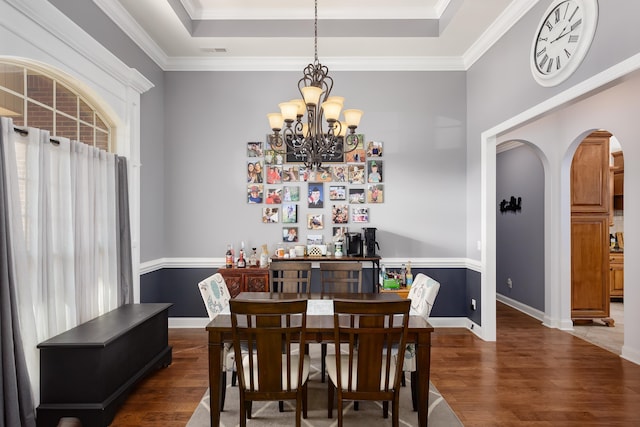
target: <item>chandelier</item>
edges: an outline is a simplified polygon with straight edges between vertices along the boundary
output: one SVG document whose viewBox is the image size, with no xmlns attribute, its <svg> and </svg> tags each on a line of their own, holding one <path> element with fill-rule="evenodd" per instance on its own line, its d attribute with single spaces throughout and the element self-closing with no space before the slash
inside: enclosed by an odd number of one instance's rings
<svg viewBox="0 0 640 427">
<path fill-rule="evenodd" d="M 273 133 L 269 138 L 269 143 L 273 150 L 283 151 L 286 145 L 287 158 L 303 162 L 306 167 L 316 170 L 321 167 L 323 161 L 344 161 L 344 155 L 356 149 L 359 141 L 355 131 L 359 124 L 363 111 L 355 109 L 343 110 L 344 121 L 338 120 L 344 103 L 344 97 L 331 95 L 333 80 L 328 74 L 328 68 L 319 62 L 317 44 L 318 34 L 317 25 L 318 21 L 317 0 L 315 0 L 314 41 L 315 55 L 313 63 L 306 66 L 303 72 L 303 76 L 298 82 L 298 88 L 302 98 L 280 103 L 280 113 L 271 113 L 267 115 Z M 326 129 L 322 124 L 326 119 Z"/>
</svg>

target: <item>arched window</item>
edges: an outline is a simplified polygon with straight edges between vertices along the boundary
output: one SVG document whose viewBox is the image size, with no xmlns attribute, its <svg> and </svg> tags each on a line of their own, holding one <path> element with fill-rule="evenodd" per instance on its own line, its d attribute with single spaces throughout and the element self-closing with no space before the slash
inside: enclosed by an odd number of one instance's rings
<svg viewBox="0 0 640 427">
<path fill-rule="evenodd" d="M 112 127 L 98 109 L 71 84 L 43 70 L 0 60 L 0 115 L 12 117 L 14 124 L 18 126 L 26 126 L 48 130 L 53 138 L 57 136 L 72 139 L 108 151 L 115 151 Z"/>
</svg>

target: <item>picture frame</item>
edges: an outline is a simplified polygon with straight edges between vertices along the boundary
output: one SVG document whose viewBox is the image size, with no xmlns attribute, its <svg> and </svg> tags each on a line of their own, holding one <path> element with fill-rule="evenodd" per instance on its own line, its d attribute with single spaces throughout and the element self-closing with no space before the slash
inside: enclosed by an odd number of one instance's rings
<svg viewBox="0 0 640 427">
<path fill-rule="evenodd" d="M 300 241 L 299 240 L 298 235 L 298 227 L 283 227 L 282 232 L 282 238 L 283 242 L 291 243 Z"/>
<path fill-rule="evenodd" d="M 297 216 L 297 204 L 290 203 L 286 203 L 282 205 L 282 223 L 298 223 Z"/>
<path fill-rule="evenodd" d="M 366 152 L 366 156 L 370 158 L 371 157 L 381 157 L 383 154 L 383 142 L 379 141 L 368 141 L 366 145 L 367 145 Z"/>
<path fill-rule="evenodd" d="M 247 202 L 250 204 L 258 204 L 263 203 L 263 184 L 248 184 L 247 187 Z"/>
<path fill-rule="evenodd" d="M 307 228 L 311 230 L 320 230 L 324 229 L 324 218 L 323 214 L 307 214 Z"/>
<path fill-rule="evenodd" d="M 365 163 L 359 163 L 357 164 L 352 164 L 348 165 L 348 179 L 350 184 L 365 184 Z"/>
<path fill-rule="evenodd" d="M 264 152 L 263 148 L 263 144 L 260 140 L 259 142 L 248 142 L 247 145 L 247 157 L 262 157 Z"/>
<path fill-rule="evenodd" d="M 349 188 L 349 203 L 352 204 L 363 204 L 366 202 L 365 189 L 363 188 Z"/>
<path fill-rule="evenodd" d="M 356 134 L 355 136 L 358 141 L 354 150 L 349 152 L 345 154 L 345 161 L 348 163 L 359 163 L 364 161 L 366 156 L 364 145 L 364 134 Z"/>
<path fill-rule="evenodd" d="M 354 207 L 351 211 L 351 221 L 355 223 L 368 223 L 369 221 L 369 208 L 365 207 Z"/>
<path fill-rule="evenodd" d="M 262 222 L 265 223 L 278 223 L 279 221 L 279 208 L 277 207 L 266 207 L 262 209 Z"/>
<path fill-rule="evenodd" d="M 347 190 L 346 191 L 346 186 L 342 185 L 330 185 L 329 188 L 329 200 L 346 200 Z"/>
<path fill-rule="evenodd" d="M 287 166 L 283 166 L 282 177 L 282 181 L 283 183 L 292 182 L 298 182 L 299 180 L 299 166 L 289 165 L 285 165 Z"/>
<path fill-rule="evenodd" d="M 379 160 L 368 160 L 367 163 L 367 183 L 379 183 L 383 182 L 383 161 Z"/>
<path fill-rule="evenodd" d="M 337 165 L 331 166 L 332 180 L 334 182 L 347 182 L 348 174 L 347 166 L 344 164 L 340 164 L 342 165 Z"/>
<path fill-rule="evenodd" d="M 332 237 L 333 241 L 337 241 L 341 240 L 344 241 L 348 232 L 348 227 L 344 226 L 334 226 L 333 229 L 332 233 Z"/>
<path fill-rule="evenodd" d="M 367 190 L 367 203 L 384 203 L 384 184 L 369 184 Z"/>
<path fill-rule="evenodd" d="M 259 184 L 263 183 L 263 164 L 261 160 L 255 161 L 247 161 L 247 183 L 255 183 Z"/>
<path fill-rule="evenodd" d="M 299 202 L 300 200 L 300 186 L 294 185 L 296 186 L 283 186 L 283 202 Z"/>
<path fill-rule="evenodd" d="M 324 185 L 321 183 L 313 183 L 309 182 L 308 185 L 307 200 L 308 204 L 308 208 L 324 208 Z"/>
<path fill-rule="evenodd" d="M 306 157 L 304 154 L 295 152 L 290 145 L 285 142 L 283 144 L 286 153 L 285 158 L 286 163 L 304 163 Z M 342 150 L 338 150 L 337 149 L 338 153 L 325 153 L 322 157 L 322 163 L 344 163 L 345 156 L 342 152 Z M 338 137 L 338 145 L 342 146 L 343 142 L 343 137 Z M 291 135 L 287 135 L 288 138 L 291 138 Z"/>
<path fill-rule="evenodd" d="M 281 204 L 282 202 L 282 189 L 281 187 L 271 188 L 268 187 L 266 190 L 266 194 L 265 201 L 266 204 Z"/>
<path fill-rule="evenodd" d="M 310 245 L 322 245 L 324 241 L 323 235 L 321 234 L 311 234 L 307 235 L 307 244 Z"/>
<path fill-rule="evenodd" d="M 269 184 L 282 184 L 282 165 L 276 165 L 272 164 L 267 167 L 266 176 L 267 174 L 266 183 Z"/>
<path fill-rule="evenodd" d="M 343 224 L 348 223 L 349 217 L 349 204 L 344 204 L 340 205 L 332 205 L 332 224 Z"/>
</svg>

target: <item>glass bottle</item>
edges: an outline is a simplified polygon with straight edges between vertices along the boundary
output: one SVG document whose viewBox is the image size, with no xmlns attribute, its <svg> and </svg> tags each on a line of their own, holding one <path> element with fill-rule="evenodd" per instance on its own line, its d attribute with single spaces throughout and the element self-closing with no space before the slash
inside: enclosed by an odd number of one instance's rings
<svg viewBox="0 0 640 427">
<path fill-rule="evenodd" d="M 237 267 L 240 268 L 245 268 L 246 266 L 246 262 L 245 258 L 244 251 L 241 247 L 239 254 L 239 257 L 237 263 Z"/>
<path fill-rule="evenodd" d="M 258 258 L 255 246 L 252 250 L 251 254 L 249 258 L 249 267 L 257 267 L 258 265 Z"/>
<path fill-rule="evenodd" d="M 228 245 L 225 257 L 225 267 L 228 268 L 233 268 L 233 256 L 231 248 L 231 245 Z"/>
</svg>

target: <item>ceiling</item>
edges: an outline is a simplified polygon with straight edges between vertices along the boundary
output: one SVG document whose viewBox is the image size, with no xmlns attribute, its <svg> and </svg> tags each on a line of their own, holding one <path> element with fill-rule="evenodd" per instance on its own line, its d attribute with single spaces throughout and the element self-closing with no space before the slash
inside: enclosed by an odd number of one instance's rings
<svg viewBox="0 0 640 427">
<path fill-rule="evenodd" d="M 298 70 L 314 60 L 314 0 L 93 0 L 97 5 L 121 28 L 164 70 Z M 465 70 L 478 58 L 527 11 L 539 0 L 318 0 L 318 54 L 320 61 L 334 69 L 351 70 Z"/>
</svg>

